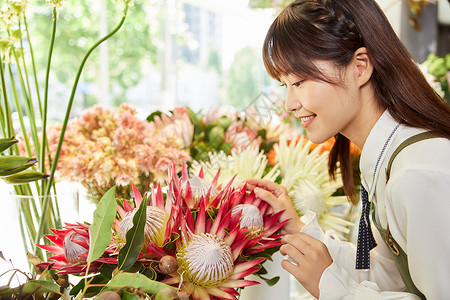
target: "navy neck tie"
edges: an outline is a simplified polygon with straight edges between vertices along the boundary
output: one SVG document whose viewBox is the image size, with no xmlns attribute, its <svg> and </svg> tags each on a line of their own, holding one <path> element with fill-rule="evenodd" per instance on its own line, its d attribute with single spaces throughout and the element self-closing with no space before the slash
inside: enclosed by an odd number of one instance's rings
<svg viewBox="0 0 450 300">
<path fill-rule="evenodd" d="M 370 210 L 370 204 L 368 200 L 368 193 L 361 183 L 361 191 L 362 211 L 359 226 L 356 259 L 356 269 L 370 269 L 370 258 L 369 251 L 377 245 L 373 236 L 370 224 L 369 216 Z"/>
</svg>

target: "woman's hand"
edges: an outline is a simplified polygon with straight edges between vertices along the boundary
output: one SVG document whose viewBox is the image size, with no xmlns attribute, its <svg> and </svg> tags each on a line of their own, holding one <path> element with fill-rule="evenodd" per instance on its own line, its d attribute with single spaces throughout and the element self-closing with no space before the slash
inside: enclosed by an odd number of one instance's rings
<svg viewBox="0 0 450 300">
<path fill-rule="evenodd" d="M 263 200 L 267 202 L 271 207 L 274 213 L 276 213 L 282 210 L 286 210 L 283 214 L 280 219 L 281 222 L 287 219 L 291 219 L 283 227 L 281 231 L 283 235 L 284 234 L 288 234 L 300 232 L 305 224 L 300 220 L 291 200 L 285 187 L 268 180 L 258 179 L 247 179 L 247 190 L 253 190 L 258 197 Z"/>
<path fill-rule="evenodd" d="M 319 283 L 324 270 L 330 266 L 333 261 L 325 244 L 305 233 L 300 232 L 300 233 L 289 235 L 285 235 L 281 240 L 283 244 L 280 249 L 281 255 L 288 255 L 295 263 L 285 260 L 282 261 L 281 266 L 295 277 L 310 294 L 319 299 Z"/>
</svg>

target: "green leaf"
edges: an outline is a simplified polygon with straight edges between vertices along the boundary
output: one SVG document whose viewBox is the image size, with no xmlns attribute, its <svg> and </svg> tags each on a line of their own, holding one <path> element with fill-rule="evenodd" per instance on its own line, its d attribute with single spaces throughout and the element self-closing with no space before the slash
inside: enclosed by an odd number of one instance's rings
<svg viewBox="0 0 450 300">
<path fill-rule="evenodd" d="M 94 276 L 92 280 L 89 282 L 88 287 L 85 292 L 87 294 L 96 293 L 100 292 L 103 288 L 103 286 L 89 286 L 94 284 L 101 285 L 106 285 L 110 280 L 100 274 L 95 276 Z M 84 289 L 86 280 L 87 279 L 83 278 L 74 286 L 70 289 L 69 295 L 73 296 L 78 294 L 78 293 Z"/>
<path fill-rule="evenodd" d="M 120 288 L 125 287 L 141 288 L 146 293 L 150 294 L 154 294 L 158 293 L 161 289 L 169 287 L 169 286 L 160 282 L 151 280 L 145 276 L 139 273 L 119 273 L 113 278 L 107 286 L 105 290 L 116 290 Z M 176 288 L 170 287 L 174 289 Z"/>
<path fill-rule="evenodd" d="M 186 107 L 191 123 L 194 125 L 194 137 L 202 132 L 203 132 L 203 127 L 202 129 L 201 123 L 197 115 L 188 107 Z"/>
<path fill-rule="evenodd" d="M 148 204 L 148 198 L 144 198 L 141 203 L 139 208 L 134 215 L 133 220 L 133 226 L 126 234 L 126 243 L 124 247 L 119 251 L 118 262 L 118 270 L 125 270 L 131 267 L 136 261 L 144 245 L 144 230 L 146 222 L 147 214 L 146 212 Z"/>
<path fill-rule="evenodd" d="M 90 242 L 89 252 L 87 262 L 91 262 L 99 258 L 104 252 L 111 239 L 112 234 L 111 229 L 116 214 L 115 185 L 103 196 L 94 212 L 93 217 L 93 222 L 89 228 Z"/>
<path fill-rule="evenodd" d="M 162 112 L 158 110 L 149 115 L 146 119 L 148 122 L 154 122 L 154 118 L 155 116 L 159 116 L 159 118 L 162 114 Z"/>
<path fill-rule="evenodd" d="M 121 294 L 121 299 L 124 300 L 138 300 L 142 299 L 139 295 L 133 294 L 126 291 L 123 291 Z"/>
<path fill-rule="evenodd" d="M 265 281 L 268 286 L 273 286 L 279 281 L 280 277 L 278 276 L 274 277 L 270 279 L 265 278 L 261 276 L 259 276 L 261 279 Z"/>
<path fill-rule="evenodd" d="M 43 180 L 47 179 L 50 175 L 33 170 L 24 170 L 20 172 L 3 178 L 4 182 L 8 184 L 15 185 L 23 184 L 39 180 Z"/>
<path fill-rule="evenodd" d="M 52 282 L 43 280 L 33 280 L 26 283 L 21 286 L 14 289 L 16 293 L 28 294 L 33 293 L 39 293 L 48 292 L 59 293 L 60 287 L 56 284 Z"/>
<path fill-rule="evenodd" d="M 0 141 L 0 152 L 2 152 L 10 147 L 15 144 L 18 143 L 18 140 L 13 137 L 14 138 L 1 138 Z"/>
</svg>

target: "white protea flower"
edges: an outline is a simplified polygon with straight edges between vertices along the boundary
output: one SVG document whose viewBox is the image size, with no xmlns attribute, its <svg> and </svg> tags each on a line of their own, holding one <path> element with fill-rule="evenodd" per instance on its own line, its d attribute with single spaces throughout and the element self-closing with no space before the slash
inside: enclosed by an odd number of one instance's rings
<svg viewBox="0 0 450 300">
<path fill-rule="evenodd" d="M 180 267 L 180 273 L 182 273 L 194 284 L 206 288 L 214 287 L 228 280 L 234 268 L 234 261 L 231 248 L 223 239 L 215 235 L 207 233 L 202 233 L 192 236 L 187 244 L 177 252 L 177 257 Z"/>
<path fill-rule="evenodd" d="M 190 171 L 192 175 L 197 175 L 203 168 L 204 178 L 207 181 L 212 182 L 218 171 L 220 171 L 217 185 L 226 184 L 235 176 L 237 177 L 232 184 L 237 185 L 249 178 L 265 179 L 275 181 L 279 174 L 279 171 L 277 166 L 271 169 L 268 173 L 264 175 L 268 161 L 266 156 L 263 151 L 259 152 L 257 148 L 249 148 L 240 150 L 233 149 L 231 155 L 227 155 L 222 151 L 215 153 L 209 153 L 210 162 L 196 161 L 192 163 Z"/>
<path fill-rule="evenodd" d="M 321 145 L 310 151 L 312 143 L 303 136 L 296 142 L 294 139 L 290 144 L 285 136 L 281 136 L 280 141 L 274 148 L 276 153 L 277 163 L 280 169 L 282 179 L 281 184 L 285 186 L 288 191 L 295 208 L 300 216 L 309 210 L 315 212 L 320 224 L 324 230 L 333 229 L 346 233 L 350 232 L 347 226 L 351 226 L 351 223 L 343 219 L 341 214 L 332 210 L 337 206 L 347 204 L 348 202 L 346 196 L 333 196 L 333 193 L 342 186 L 340 174 L 338 172 L 336 181 L 331 181 L 328 174 L 328 151 L 321 153 Z"/>
<path fill-rule="evenodd" d="M 158 245 L 162 244 L 164 236 L 164 230 L 166 226 L 167 217 L 165 210 L 155 206 L 147 206 L 146 211 L 147 216 L 146 221 L 144 232 L 146 239 L 153 242 Z M 134 209 L 127 213 L 120 223 L 118 229 L 118 234 L 119 232 L 124 241 L 127 235 L 126 234 L 133 226 L 133 218 L 135 214 L 138 209 Z"/>
<path fill-rule="evenodd" d="M 257 206 L 250 204 L 240 204 L 232 208 L 232 216 L 238 213 L 242 213 L 239 220 L 241 227 L 247 227 L 247 232 L 253 235 L 257 235 L 261 234 L 264 229 L 264 223 L 263 216 L 260 210 Z"/>
</svg>

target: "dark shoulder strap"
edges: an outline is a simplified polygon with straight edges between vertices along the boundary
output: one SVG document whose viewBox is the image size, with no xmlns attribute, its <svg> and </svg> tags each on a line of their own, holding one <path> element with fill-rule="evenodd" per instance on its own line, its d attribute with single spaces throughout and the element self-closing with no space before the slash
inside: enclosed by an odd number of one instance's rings
<svg viewBox="0 0 450 300">
<path fill-rule="evenodd" d="M 404 141 L 396 148 L 389 161 L 386 171 L 386 182 L 389 180 L 392 164 L 397 155 L 406 147 L 412 144 L 422 140 L 440 137 L 436 134 L 431 132 L 424 132 L 419 134 L 412 136 L 408 138 Z"/>
</svg>

